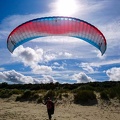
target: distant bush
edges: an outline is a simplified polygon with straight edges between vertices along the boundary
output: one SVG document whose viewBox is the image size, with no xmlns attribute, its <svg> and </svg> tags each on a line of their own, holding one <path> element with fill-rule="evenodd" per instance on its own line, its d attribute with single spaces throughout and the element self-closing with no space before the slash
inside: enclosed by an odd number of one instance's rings
<svg viewBox="0 0 120 120">
<path fill-rule="evenodd" d="M 53 90 L 50 90 L 45 94 L 44 99 L 45 100 L 49 97 L 52 99 L 54 99 L 56 94 L 55 93 Z"/>
<path fill-rule="evenodd" d="M 77 92 L 82 90 L 93 91 L 95 90 L 95 88 L 87 84 L 88 85 L 82 85 L 78 87 L 77 88 L 72 90 L 73 93 L 77 93 Z"/>
<path fill-rule="evenodd" d="M 96 96 L 93 91 L 87 90 L 81 90 L 77 92 L 74 96 L 74 103 L 81 104 L 96 104 L 97 102 Z M 91 103 L 91 101 L 92 101 L 92 102 Z"/>
<path fill-rule="evenodd" d="M 57 96 L 58 95 L 64 93 L 70 92 L 70 90 L 64 89 L 60 89 L 56 91 Z"/>
<path fill-rule="evenodd" d="M 25 91 L 22 95 L 17 97 L 16 100 L 17 101 L 36 101 L 39 97 L 39 95 L 34 92 L 31 92 L 30 90 L 26 90 L 28 91 Z"/>
<path fill-rule="evenodd" d="M 1 91 L 0 89 L 0 98 L 9 98 L 12 94 L 10 90 L 6 89 L 2 89 Z"/>
<path fill-rule="evenodd" d="M 14 89 L 10 91 L 12 92 L 10 93 L 15 94 L 22 94 L 22 90 Z"/>
<path fill-rule="evenodd" d="M 120 85 L 117 86 L 112 88 L 111 91 L 114 92 L 116 99 L 117 97 L 120 101 Z"/>
<path fill-rule="evenodd" d="M 108 93 L 110 99 L 111 98 L 112 99 L 116 97 L 117 95 L 115 91 L 111 91 L 111 89 Z"/>
<path fill-rule="evenodd" d="M 94 88 L 95 87 L 90 86 L 89 84 L 85 85 L 84 85 L 77 88 L 77 89 L 82 90 L 92 90 L 93 92 Z"/>
<path fill-rule="evenodd" d="M 26 90 L 28 91 L 25 91 L 21 97 L 25 99 L 31 98 L 29 97 L 33 94 L 32 93 L 30 90 Z"/>
<path fill-rule="evenodd" d="M 42 97 L 40 97 L 37 99 L 37 103 L 42 103 L 42 99 L 43 101 Z"/>
<path fill-rule="evenodd" d="M 101 93 L 100 91 L 100 95 L 101 99 L 105 100 L 109 100 L 109 99 L 108 95 L 106 91 L 102 91 Z"/>
<path fill-rule="evenodd" d="M 17 101 L 28 101 L 31 95 L 32 94 L 30 90 L 26 90 L 28 91 L 25 91 L 22 95 L 17 97 L 16 100 Z"/>
<path fill-rule="evenodd" d="M 36 101 L 39 97 L 39 95 L 38 94 L 34 94 L 30 96 L 29 101 Z"/>
</svg>

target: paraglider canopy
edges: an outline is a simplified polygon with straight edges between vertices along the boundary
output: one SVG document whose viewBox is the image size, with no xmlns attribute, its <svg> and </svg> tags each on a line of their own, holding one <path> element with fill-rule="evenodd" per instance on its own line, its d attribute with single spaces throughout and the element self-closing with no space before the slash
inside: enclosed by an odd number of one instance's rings
<svg viewBox="0 0 120 120">
<path fill-rule="evenodd" d="M 8 37 L 7 42 L 7 46 L 10 52 L 13 52 L 15 48 L 16 48 L 20 45 L 28 41 L 39 37 L 52 36 L 66 36 L 75 37 L 83 40 L 89 43 L 97 48 L 101 51 L 102 55 L 105 53 L 107 44 L 104 36 L 100 30 L 94 26 L 87 22 L 76 18 L 68 17 L 55 16 L 51 17 L 44 17 L 31 20 L 24 23 L 20 25 L 13 30 Z"/>
</svg>

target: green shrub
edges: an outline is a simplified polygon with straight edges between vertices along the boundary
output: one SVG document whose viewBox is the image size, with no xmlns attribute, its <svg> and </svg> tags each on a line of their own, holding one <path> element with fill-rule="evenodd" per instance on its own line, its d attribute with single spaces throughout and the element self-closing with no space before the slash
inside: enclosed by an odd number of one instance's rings
<svg viewBox="0 0 120 120">
<path fill-rule="evenodd" d="M 96 96 L 93 91 L 87 90 L 81 90 L 77 92 L 74 96 L 74 103 L 81 104 L 90 104 L 91 101 L 94 101 L 93 105 L 94 104 L 98 103 L 97 102 Z M 92 104 L 92 103 L 91 102 L 91 104 Z"/>
<path fill-rule="evenodd" d="M 38 94 L 34 94 L 30 96 L 29 101 L 36 101 L 39 97 L 39 95 Z"/>
<path fill-rule="evenodd" d="M 28 101 L 30 99 L 31 95 L 32 94 L 30 90 L 26 90 L 22 95 L 17 97 L 16 100 L 17 101 Z"/>
<path fill-rule="evenodd" d="M 92 86 L 88 85 L 82 85 L 84 86 L 80 86 L 75 89 L 72 90 L 73 93 L 78 93 L 78 91 L 86 90 L 87 91 L 94 91 L 94 88 Z"/>
<path fill-rule="evenodd" d="M 94 88 L 92 86 L 88 85 L 84 85 L 79 87 L 76 89 L 81 90 L 92 90 L 93 92 Z"/>
<path fill-rule="evenodd" d="M 42 97 L 39 97 L 37 100 L 38 105 L 40 103 L 42 103 L 42 99 L 43 101 Z"/>
<path fill-rule="evenodd" d="M 33 94 L 32 93 L 30 90 L 26 90 L 28 91 L 25 91 L 21 97 L 24 99 L 26 99 L 31 98 L 29 97 Z"/>
<path fill-rule="evenodd" d="M 16 100 L 17 101 L 36 101 L 39 97 L 39 95 L 37 93 L 29 91 L 31 90 L 26 90 L 28 91 L 25 91 L 22 95 L 17 97 Z"/>
<path fill-rule="evenodd" d="M 11 92 L 13 93 L 11 94 L 22 94 L 22 91 L 17 89 L 13 89 Z"/>
<path fill-rule="evenodd" d="M 112 91 L 108 91 L 110 92 L 108 93 L 110 98 L 112 99 L 116 97 L 116 95 L 117 97 L 116 92 Z"/>
<path fill-rule="evenodd" d="M 109 98 L 106 92 L 105 91 L 101 91 L 103 92 L 100 92 L 100 95 L 101 99 L 105 100 L 109 100 Z"/>
<path fill-rule="evenodd" d="M 4 90 L 0 90 L 0 98 L 8 98 L 12 95 L 11 91 L 7 89 L 2 89 Z"/>
<path fill-rule="evenodd" d="M 58 95 L 64 93 L 70 92 L 70 90 L 64 89 L 60 89 L 56 91 L 57 96 Z"/>
<path fill-rule="evenodd" d="M 53 99 L 55 98 L 55 92 L 53 90 L 49 90 L 45 95 L 44 97 L 45 101 L 49 96 L 52 100 Z"/>
</svg>

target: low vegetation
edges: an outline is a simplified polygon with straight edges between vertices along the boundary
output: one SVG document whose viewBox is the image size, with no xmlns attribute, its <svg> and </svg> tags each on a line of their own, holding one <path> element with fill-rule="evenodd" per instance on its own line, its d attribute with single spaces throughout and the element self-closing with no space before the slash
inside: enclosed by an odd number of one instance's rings
<svg viewBox="0 0 120 120">
<path fill-rule="evenodd" d="M 72 84 L 61 84 L 57 83 L 53 84 L 54 83 L 46 84 L 13 84 L 1 83 L 0 86 L 0 98 L 8 98 L 12 96 L 12 95 L 16 95 L 16 101 L 20 101 L 21 102 L 26 101 L 40 103 L 48 97 L 50 97 L 54 100 L 59 99 L 57 100 L 62 100 L 63 98 L 68 99 L 69 99 L 70 96 L 68 95 L 72 94 L 73 96 L 73 102 L 76 104 L 89 105 L 87 104 L 92 105 L 97 104 L 97 99 L 96 94 L 99 93 L 100 95 L 100 99 L 107 101 L 108 101 L 111 99 L 118 99 L 120 102 L 120 82 L 90 82 L 90 83 Z"/>
<path fill-rule="evenodd" d="M 74 103 L 75 103 L 79 104 L 77 103 L 85 105 L 83 104 L 90 104 L 88 105 L 94 104 L 98 103 L 97 102 L 96 96 L 94 92 L 90 90 L 78 90 L 74 96 Z"/>
</svg>

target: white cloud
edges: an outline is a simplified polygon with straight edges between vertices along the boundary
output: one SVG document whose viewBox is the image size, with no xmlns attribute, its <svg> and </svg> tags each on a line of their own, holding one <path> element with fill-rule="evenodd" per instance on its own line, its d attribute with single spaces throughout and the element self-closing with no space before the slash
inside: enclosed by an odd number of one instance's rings
<svg viewBox="0 0 120 120">
<path fill-rule="evenodd" d="M 120 66 L 119 68 L 115 67 L 113 68 L 112 68 L 106 71 L 107 76 L 109 77 L 109 81 L 120 81 Z"/>
<path fill-rule="evenodd" d="M 56 83 L 57 82 L 52 76 L 48 75 L 44 75 L 42 79 L 44 79 L 40 82 L 45 83 Z"/>
<path fill-rule="evenodd" d="M 98 50 L 93 50 L 93 53 L 96 53 L 98 58 L 101 59 L 105 59 L 106 58 L 106 54 L 102 55 Z"/>
<path fill-rule="evenodd" d="M 13 56 L 17 56 L 18 58 L 18 54 L 20 59 L 21 57 L 21 59 L 25 64 L 29 64 L 38 63 L 40 61 L 42 61 L 43 51 L 42 49 L 33 50 L 33 49 L 29 47 L 23 48 L 25 47 L 21 46 L 17 49 L 16 50 L 15 52 L 14 50 Z"/>
<path fill-rule="evenodd" d="M 54 62 L 53 65 L 57 66 L 61 65 L 57 62 Z"/>
<path fill-rule="evenodd" d="M 97 61 L 90 63 L 89 62 L 90 66 L 96 67 L 100 67 L 106 65 L 119 64 L 120 63 L 120 59 L 110 59 L 112 60 L 107 60 L 99 61 L 95 62 Z"/>
<path fill-rule="evenodd" d="M 26 84 L 30 83 L 35 84 L 36 83 L 40 83 L 40 81 L 31 77 L 32 76 L 24 76 L 23 74 L 19 73 L 14 70 L 10 70 L 12 71 L 8 71 L 0 72 L 0 78 L 2 81 L 16 83 L 26 83 Z"/>
<path fill-rule="evenodd" d="M 111 40 L 115 40 L 120 38 L 120 33 L 119 35 L 120 31 L 119 33 L 120 29 L 120 17 L 116 17 L 118 18 L 114 18 L 114 20 L 109 21 L 105 24 L 103 25 L 105 26 L 99 26 L 103 31 L 104 34 L 105 32 L 106 39 L 109 39 L 111 43 Z"/>
<path fill-rule="evenodd" d="M 44 65 L 33 65 L 35 66 L 31 66 L 32 70 L 34 74 L 41 74 L 42 72 L 42 74 L 46 73 L 47 74 L 51 72 L 52 70 L 52 68 Z"/>
<path fill-rule="evenodd" d="M 42 49 L 38 49 L 34 50 L 34 49 L 28 47 L 24 48 L 25 47 L 21 46 L 17 48 L 14 52 L 12 56 L 16 58 L 14 59 L 18 58 L 16 59 L 20 61 L 18 62 L 23 62 L 25 66 L 29 66 L 32 70 L 34 73 L 35 74 L 37 74 L 47 72 L 51 72 L 52 70 L 52 68 L 44 65 L 39 65 L 40 62 L 43 62 L 44 58 L 43 60 L 44 54 Z"/>
<path fill-rule="evenodd" d="M 15 71 L 15 70 L 12 70 L 8 71 L 0 72 L 0 79 L 1 81 L 10 83 L 11 82 L 17 84 L 27 84 L 31 83 L 32 84 L 47 83 L 54 83 L 58 81 L 56 80 L 51 76 L 49 75 L 43 75 L 43 77 L 41 78 L 36 79 L 38 78 L 34 78 L 30 76 L 26 76 L 22 74 Z"/>
<path fill-rule="evenodd" d="M 119 44 L 120 32 L 120 17 L 116 17 L 118 18 L 114 18 L 114 20 L 111 20 L 109 21 L 105 24 L 99 25 L 98 23 L 98 26 L 104 34 L 105 37 L 107 41 L 107 49 L 105 53 L 103 56 L 104 58 L 104 55 L 111 56 L 114 56 L 115 54 L 120 55 L 120 53 L 117 51 L 120 51 L 120 48 L 118 42 Z"/>
<path fill-rule="evenodd" d="M 93 68 L 91 67 L 89 63 L 82 63 L 81 62 L 80 67 L 84 68 L 82 69 L 85 70 L 90 73 L 94 73 L 95 72 Z"/>
<path fill-rule="evenodd" d="M 52 69 L 63 70 L 65 69 L 63 65 L 59 66 L 52 66 Z"/>
<path fill-rule="evenodd" d="M 58 62 L 54 62 L 52 66 L 52 69 L 60 70 L 64 70 L 65 68 L 64 69 L 65 63 L 61 63 L 63 64 L 61 66 Z"/>
<path fill-rule="evenodd" d="M 65 56 L 69 58 L 70 57 L 72 57 L 72 54 L 67 52 L 63 53 L 65 54 Z"/>
<path fill-rule="evenodd" d="M 59 55 L 59 56 L 63 58 L 63 57 L 68 58 L 72 57 L 72 54 L 67 52 L 61 52 L 57 54 Z"/>
<path fill-rule="evenodd" d="M 95 80 L 93 79 L 92 78 L 87 76 L 85 73 L 81 72 L 77 74 L 74 74 L 72 77 L 72 79 L 77 81 L 77 83 L 82 83 L 93 82 Z"/>
<path fill-rule="evenodd" d="M 50 54 L 45 54 L 44 57 L 44 61 L 46 61 L 47 62 L 56 58 L 56 55 L 52 53 L 48 53 Z"/>
</svg>

